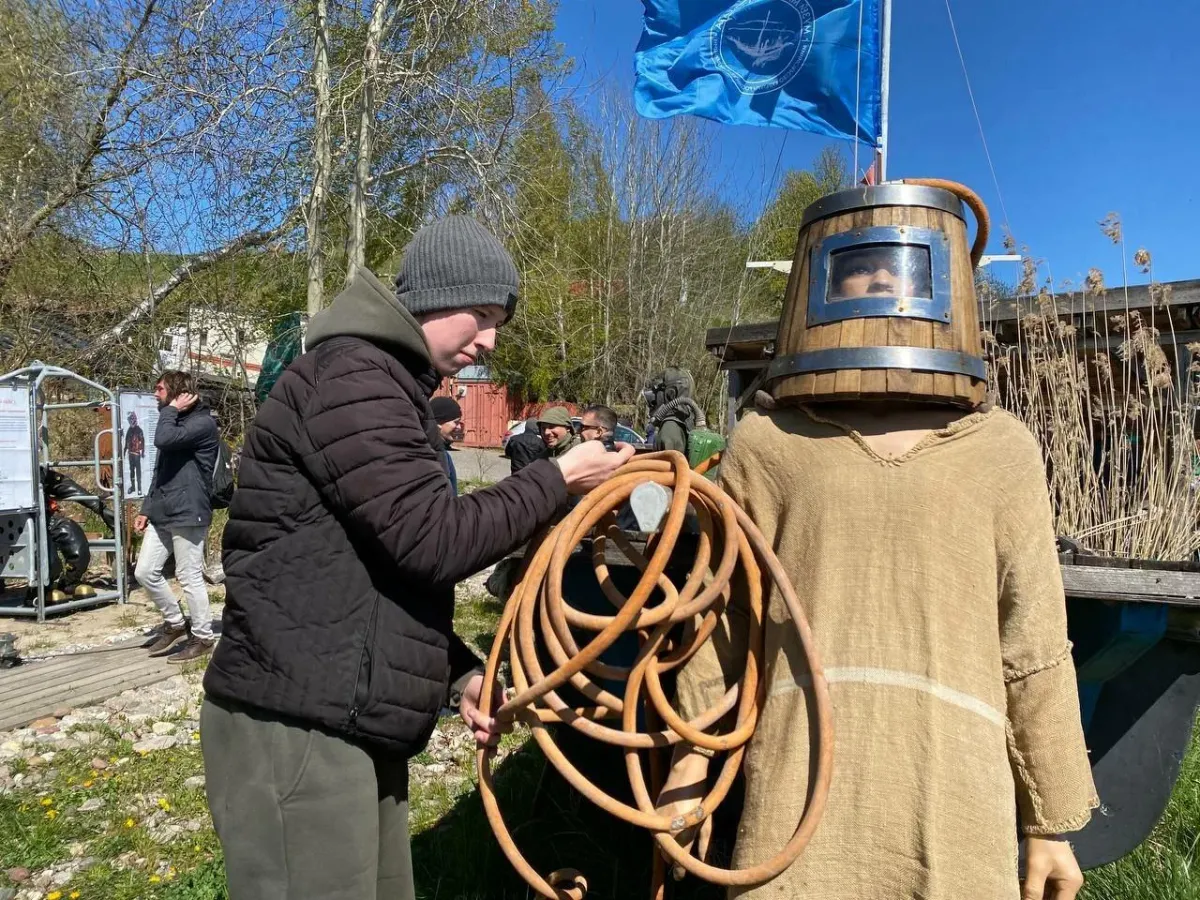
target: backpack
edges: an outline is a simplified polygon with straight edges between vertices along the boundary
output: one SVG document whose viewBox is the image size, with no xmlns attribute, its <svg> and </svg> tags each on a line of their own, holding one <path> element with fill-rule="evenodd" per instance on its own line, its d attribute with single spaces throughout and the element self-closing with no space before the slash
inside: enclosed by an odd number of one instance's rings
<svg viewBox="0 0 1200 900">
<path fill-rule="evenodd" d="M 227 443 L 218 439 L 218 451 L 214 466 L 210 496 L 213 509 L 221 509 L 228 508 L 234 493 L 234 476 L 231 451 Z"/>
</svg>

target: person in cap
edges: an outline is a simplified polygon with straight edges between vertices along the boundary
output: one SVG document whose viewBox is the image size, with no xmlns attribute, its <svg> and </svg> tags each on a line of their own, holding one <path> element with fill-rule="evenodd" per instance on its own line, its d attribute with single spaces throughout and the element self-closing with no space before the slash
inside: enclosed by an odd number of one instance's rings
<svg viewBox="0 0 1200 900">
<path fill-rule="evenodd" d="M 222 637 L 205 675 L 201 729 L 209 805 L 223 849 L 230 900 L 327 900 L 369 897 L 409 900 L 415 896 L 408 832 L 407 759 L 424 749 L 444 705 L 455 705 L 481 744 L 498 740 L 499 725 L 479 712 L 482 662 L 452 630 L 455 583 L 511 553 L 559 515 L 571 493 L 585 492 L 611 476 L 634 452 L 627 446 L 612 454 L 596 443 L 582 446 L 466 496 L 456 497 L 432 439 L 439 430 L 430 400 L 441 380 L 489 352 L 517 303 L 518 273 L 502 243 L 471 217 L 450 216 L 418 230 L 405 250 L 393 292 L 365 269 L 310 325 L 305 350 L 278 379 L 246 435 L 238 484 L 223 537 L 227 593 Z"/>
<path fill-rule="evenodd" d="M 552 457 L 558 457 L 584 441 L 575 432 L 569 411 L 563 405 L 545 408 L 538 418 L 538 427 L 542 440 Z"/>
<path fill-rule="evenodd" d="M 522 432 L 511 437 L 504 448 L 504 454 L 509 458 L 511 473 L 514 474 L 537 459 L 549 458 L 550 453 L 541 437 L 536 417 L 531 417 L 525 422 L 525 426 Z"/>
<path fill-rule="evenodd" d="M 438 430 L 437 438 L 441 443 L 444 465 L 455 493 L 457 494 L 457 484 L 456 471 L 450 451 L 451 443 L 462 436 L 462 410 L 457 401 L 450 397 L 441 396 L 431 399 L 431 407 Z"/>
</svg>

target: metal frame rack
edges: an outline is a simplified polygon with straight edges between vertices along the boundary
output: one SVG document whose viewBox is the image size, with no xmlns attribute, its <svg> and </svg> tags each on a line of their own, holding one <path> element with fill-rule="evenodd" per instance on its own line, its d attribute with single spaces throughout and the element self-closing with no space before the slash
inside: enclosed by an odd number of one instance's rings
<svg viewBox="0 0 1200 900">
<path fill-rule="evenodd" d="M 0 512 L 0 573 L 11 578 L 26 579 L 31 588 L 36 584 L 36 599 L 33 607 L 0 607 L 0 616 L 36 617 L 39 623 L 45 621 L 50 546 L 42 467 L 61 469 L 91 469 L 99 485 L 102 465 L 112 465 L 112 490 L 110 496 L 88 495 L 80 499 L 94 499 L 111 506 L 114 522 L 113 537 L 88 540 L 90 550 L 113 553 L 116 590 L 98 591 L 95 595 L 52 605 L 52 612 L 60 612 L 112 602 L 125 603 L 127 598 L 123 545 L 123 476 L 120 457 L 120 437 L 118 401 L 114 391 L 64 368 L 36 362 L 29 366 L 0 376 L 0 385 L 13 385 L 29 389 L 30 453 L 35 503 L 33 507 Z M 50 412 L 66 409 L 98 409 L 107 405 L 110 412 L 110 427 L 96 432 L 91 458 L 79 460 L 55 460 L 39 438 L 39 423 L 45 418 L 48 432 Z M 45 401 L 44 385 L 55 382 L 73 382 L 85 388 L 86 400 L 54 403 Z M 104 434 L 112 435 L 111 458 L 101 459 L 100 442 Z"/>
</svg>

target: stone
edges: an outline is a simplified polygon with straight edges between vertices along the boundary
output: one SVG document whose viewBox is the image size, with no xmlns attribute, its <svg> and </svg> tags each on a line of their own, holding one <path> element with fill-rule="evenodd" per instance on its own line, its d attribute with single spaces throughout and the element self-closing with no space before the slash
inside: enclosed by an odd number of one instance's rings
<svg viewBox="0 0 1200 900">
<path fill-rule="evenodd" d="M 49 726 L 43 726 L 36 729 L 35 733 L 40 736 L 51 736 L 59 733 L 58 725 L 53 725 Z"/>
<path fill-rule="evenodd" d="M 54 751 L 47 751 L 41 754 L 41 758 L 45 763 L 49 763 L 55 758 L 56 754 Z"/>
<path fill-rule="evenodd" d="M 58 724 L 58 719 L 53 716 L 49 716 L 38 719 L 31 723 L 26 727 L 35 731 L 38 729 L 51 727 L 56 728 Z"/>
<path fill-rule="evenodd" d="M 26 761 L 27 765 L 32 768 L 36 768 L 45 764 L 43 757 L 36 755 L 32 755 Z"/>
<path fill-rule="evenodd" d="M 29 870 L 21 867 L 10 868 L 6 872 L 6 877 L 12 882 L 16 884 L 21 884 L 27 882 L 30 876 Z"/>
<path fill-rule="evenodd" d="M 72 734 L 73 740 L 80 746 L 88 746 L 97 743 L 101 740 L 101 735 L 95 732 L 79 731 Z"/>
<path fill-rule="evenodd" d="M 169 722 L 155 722 L 151 729 L 155 735 L 166 735 L 173 734 L 176 730 L 176 724 Z"/>
<path fill-rule="evenodd" d="M 16 889 L 12 888 L 0 888 L 0 900 L 13 900 L 16 896 Z"/>
<path fill-rule="evenodd" d="M 104 808 L 106 802 L 101 798 L 91 798 L 87 800 L 79 806 L 79 812 L 92 812 Z"/>
<path fill-rule="evenodd" d="M 61 707 L 55 710 L 53 714 L 56 719 L 62 719 L 70 715 L 71 711 L 69 707 Z"/>
<path fill-rule="evenodd" d="M 74 842 L 69 845 L 69 851 L 73 859 L 78 859 L 84 856 L 86 849 L 86 845 L 82 842 Z"/>
<path fill-rule="evenodd" d="M 98 770 L 103 770 L 108 768 L 109 764 L 105 759 L 98 757 L 91 759 L 91 768 Z"/>
<path fill-rule="evenodd" d="M 146 738 L 133 744 L 133 750 L 138 753 L 158 751 L 168 749 L 175 746 L 176 740 L 174 736 L 168 735 L 156 735 Z"/>
<path fill-rule="evenodd" d="M 53 873 L 50 880 L 51 884 L 58 887 L 62 887 L 71 881 L 75 874 L 73 866 Z"/>
<path fill-rule="evenodd" d="M 206 781 L 205 776 L 200 775 L 187 778 L 184 782 L 183 787 L 191 789 L 204 788 L 206 785 Z"/>
</svg>

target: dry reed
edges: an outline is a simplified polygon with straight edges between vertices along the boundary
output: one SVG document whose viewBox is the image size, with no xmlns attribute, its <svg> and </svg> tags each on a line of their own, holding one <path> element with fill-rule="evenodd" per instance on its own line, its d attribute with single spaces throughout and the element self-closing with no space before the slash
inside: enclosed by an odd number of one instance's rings
<svg viewBox="0 0 1200 900">
<path fill-rule="evenodd" d="M 1193 471 L 1196 448 L 1194 430 L 1199 403 L 1200 344 L 1190 344 L 1174 357 L 1186 371 L 1175 372 L 1166 352 L 1177 347 L 1169 309 L 1162 315 L 1167 292 L 1152 283 L 1153 310 L 1130 310 L 1127 293 L 1123 310 L 1106 309 L 1095 301 L 1107 295 L 1100 271 L 1091 269 L 1081 291 L 1056 294 L 1043 287 L 1016 323 L 1016 343 L 1001 345 L 994 336 L 994 323 L 983 334 L 991 360 L 994 397 L 1028 426 L 1042 447 L 1055 510 L 1057 533 L 1100 555 L 1138 559 L 1190 561 L 1200 549 L 1200 494 Z M 1144 273 L 1150 270 L 1150 253 L 1140 248 L 1133 259 Z M 1101 224 L 1114 242 L 1122 240 L 1118 224 L 1110 218 Z M 1154 323 L 1165 319 L 1170 329 L 1164 337 Z"/>
</svg>

